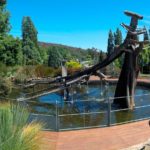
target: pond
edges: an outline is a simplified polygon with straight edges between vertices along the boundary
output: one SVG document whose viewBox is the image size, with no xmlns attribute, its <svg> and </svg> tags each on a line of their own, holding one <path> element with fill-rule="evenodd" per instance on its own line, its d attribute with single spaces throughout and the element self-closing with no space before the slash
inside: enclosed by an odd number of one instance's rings
<svg viewBox="0 0 150 150">
<path fill-rule="evenodd" d="M 45 126 L 45 129 L 52 130 L 64 130 L 68 130 L 88 128 L 103 126 L 107 126 L 108 122 L 108 112 L 107 114 L 108 106 L 108 97 L 111 97 L 111 111 L 112 109 L 111 116 L 111 124 L 122 123 L 128 121 L 138 120 L 150 117 L 150 89 L 143 87 L 137 87 L 135 95 L 135 104 L 136 108 L 133 110 L 124 110 L 118 111 L 118 109 L 113 103 L 113 97 L 115 90 L 115 85 L 78 85 L 69 88 L 70 93 L 68 100 L 64 100 L 63 92 L 57 93 L 49 94 L 27 102 L 23 102 L 24 105 L 26 105 L 31 113 L 30 117 L 30 121 L 36 119 L 43 122 Z"/>
</svg>

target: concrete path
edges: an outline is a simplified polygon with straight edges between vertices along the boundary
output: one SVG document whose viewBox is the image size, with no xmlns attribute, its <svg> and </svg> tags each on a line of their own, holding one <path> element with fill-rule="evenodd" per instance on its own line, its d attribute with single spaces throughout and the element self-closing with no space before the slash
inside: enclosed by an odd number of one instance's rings
<svg viewBox="0 0 150 150">
<path fill-rule="evenodd" d="M 62 132 L 56 133 L 58 132 L 43 132 L 42 131 L 44 144 L 41 150 L 118 150 L 130 147 L 131 146 L 139 144 L 144 142 L 150 139 L 150 132 L 149 121 L 147 120 L 148 121 L 144 121 L 122 125 L 112 127 L 102 128 L 84 130 L 72 131 Z"/>
</svg>

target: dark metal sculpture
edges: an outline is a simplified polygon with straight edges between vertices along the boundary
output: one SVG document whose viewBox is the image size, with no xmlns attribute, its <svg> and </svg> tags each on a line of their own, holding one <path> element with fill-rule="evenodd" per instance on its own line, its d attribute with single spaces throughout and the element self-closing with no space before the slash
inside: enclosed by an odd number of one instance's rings
<svg viewBox="0 0 150 150">
<path fill-rule="evenodd" d="M 103 62 L 96 65 L 91 68 L 84 71 L 78 73 L 72 76 L 68 76 L 66 77 L 66 81 L 71 80 L 77 77 L 87 74 L 87 75 L 96 74 L 97 70 L 98 70 L 106 66 L 112 62 L 124 53 L 125 53 L 124 63 L 122 69 L 117 86 L 115 94 L 115 98 L 114 103 L 119 105 L 119 106 L 124 108 L 128 107 L 129 108 L 133 108 L 134 104 L 134 94 L 135 90 L 136 82 L 138 75 L 139 70 L 138 67 L 138 62 L 137 62 L 140 51 L 143 49 L 144 42 L 140 42 L 136 39 L 138 39 L 138 35 L 143 34 L 146 32 L 145 29 L 137 29 L 138 22 L 139 18 L 140 20 L 144 18 L 143 17 L 139 15 L 132 12 L 126 11 L 125 12 L 126 15 L 131 17 L 131 21 L 130 26 L 128 26 L 123 23 L 121 24 L 127 31 L 128 32 L 126 38 L 123 43 L 119 46 L 115 48 L 114 52 L 103 61 Z"/>
<path fill-rule="evenodd" d="M 135 88 L 139 70 L 138 67 L 138 62 L 137 62 L 139 54 L 143 48 L 144 42 L 140 42 L 137 40 L 138 35 L 146 33 L 145 29 L 137 29 L 138 21 L 139 20 L 143 19 L 144 18 L 140 15 L 133 13 L 134 12 L 124 11 L 127 16 L 131 17 L 131 21 L 130 26 L 123 24 L 125 23 L 120 24 L 127 30 L 127 34 L 126 38 L 122 44 L 114 49 L 114 52 L 110 55 L 102 62 L 90 68 L 77 73 L 73 75 L 57 78 L 56 80 L 48 82 L 46 83 L 54 83 L 59 82 L 61 86 L 65 86 L 66 88 L 70 85 L 75 83 L 84 77 L 88 79 L 90 75 L 99 75 L 99 70 L 105 67 L 119 57 L 124 53 L 125 53 L 124 63 L 122 67 L 122 69 L 117 86 L 116 90 L 115 95 L 114 103 L 120 106 L 120 107 L 127 108 L 127 107 L 132 109 L 134 106 L 134 96 Z"/>
<path fill-rule="evenodd" d="M 131 17 L 131 21 L 130 26 L 128 26 L 122 23 L 121 25 L 128 31 L 127 36 L 123 44 L 125 49 L 125 55 L 124 62 L 117 86 L 115 94 L 115 97 L 119 97 L 121 98 L 116 98 L 114 101 L 115 104 L 119 104 L 122 107 L 127 107 L 132 109 L 134 106 L 134 96 L 136 83 L 139 71 L 138 62 L 138 57 L 140 52 L 143 48 L 143 42 L 139 42 L 137 39 L 139 38 L 137 36 L 145 33 L 145 30 L 143 29 L 138 30 L 137 28 L 138 22 L 139 19 L 143 19 L 143 17 L 134 13 L 126 11 L 125 12 L 126 15 Z M 122 98 L 125 96 L 126 96 L 126 98 Z"/>
</svg>

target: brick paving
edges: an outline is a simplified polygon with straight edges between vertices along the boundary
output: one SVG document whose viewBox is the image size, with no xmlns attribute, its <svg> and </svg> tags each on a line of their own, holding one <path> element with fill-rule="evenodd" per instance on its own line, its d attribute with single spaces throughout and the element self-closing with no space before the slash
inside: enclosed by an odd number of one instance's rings
<svg viewBox="0 0 150 150">
<path fill-rule="evenodd" d="M 56 132 L 43 131 L 41 134 L 42 138 L 42 142 L 40 143 L 42 143 L 41 148 L 41 150 L 56 150 L 56 146 L 58 137 L 58 133 Z"/>
<path fill-rule="evenodd" d="M 130 147 L 131 146 L 139 144 L 144 142 L 150 139 L 150 128 L 148 122 L 148 120 L 144 121 L 143 121 L 116 126 L 104 128 L 91 129 L 74 131 L 60 132 L 59 133 L 55 132 L 42 132 L 43 136 L 44 145 L 43 145 L 41 150 L 118 150 Z"/>
</svg>

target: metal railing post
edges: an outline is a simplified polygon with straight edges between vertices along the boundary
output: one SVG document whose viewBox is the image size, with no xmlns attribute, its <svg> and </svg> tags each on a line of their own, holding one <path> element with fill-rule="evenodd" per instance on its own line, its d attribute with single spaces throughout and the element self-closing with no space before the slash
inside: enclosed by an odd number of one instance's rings
<svg viewBox="0 0 150 150">
<path fill-rule="evenodd" d="M 84 116 L 83 120 L 84 118 L 84 129 L 85 127 L 85 112 L 86 114 L 85 109 L 85 105 L 84 107 L 84 113 L 83 118 Z"/>
<path fill-rule="evenodd" d="M 108 127 L 112 126 L 111 125 L 111 104 L 109 96 L 108 98 Z"/>
<path fill-rule="evenodd" d="M 56 99 L 56 131 L 59 131 L 59 123 L 58 116 L 59 118 L 58 109 L 58 101 Z"/>
</svg>

